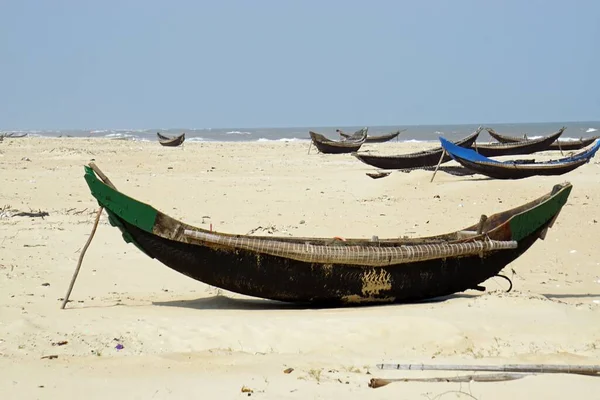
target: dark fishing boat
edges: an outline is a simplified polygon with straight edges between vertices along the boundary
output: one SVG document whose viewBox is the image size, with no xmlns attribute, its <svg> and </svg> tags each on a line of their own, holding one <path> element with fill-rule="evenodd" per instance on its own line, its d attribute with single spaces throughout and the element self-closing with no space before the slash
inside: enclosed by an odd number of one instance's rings
<svg viewBox="0 0 600 400">
<path fill-rule="evenodd" d="M 185 133 L 175 137 L 170 137 L 162 135 L 161 134 L 157 132 L 158 139 L 159 143 L 163 146 L 172 147 L 176 147 L 182 144 L 185 140 Z"/>
<path fill-rule="evenodd" d="M 5 138 L 10 139 L 23 138 L 28 136 L 28 134 L 26 133 L 19 134 L 12 132 L 14 133 L 0 133 L 0 141 L 4 139 Z"/>
<path fill-rule="evenodd" d="M 382 169 L 412 169 L 423 168 L 437 165 L 443 153 L 441 146 L 433 149 L 419 152 L 402 155 L 393 155 L 389 156 L 383 155 L 374 155 L 363 153 L 353 153 L 352 155 L 361 161 L 369 165 Z M 476 140 L 482 128 L 478 128 L 474 133 L 454 143 L 462 147 L 470 147 Z M 441 162 L 444 163 L 452 160 L 449 155 L 445 154 Z"/>
<path fill-rule="evenodd" d="M 443 138 L 439 138 L 443 147 L 452 158 L 466 168 L 474 172 L 494 178 L 499 179 L 520 179 L 540 175 L 561 175 L 571 171 L 589 162 L 600 147 L 600 139 L 590 148 L 577 154 L 567 157 L 555 160 L 537 162 L 534 160 L 519 160 L 499 161 L 488 158 L 472 150 L 459 147 Z"/>
<path fill-rule="evenodd" d="M 592 144 L 595 140 L 600 138 L 600 136 L 595 136 L 590 138 L 581 138 L 577 140 L 572 140 L 558 139 L 552 143 L 550 145 L 546 150 L 551 150 L 568 151 L 579 150 Z M 491 128 L 486 128 L 491 137 L 492 137 L 501 143 L 511 143 L 531 141 L 525 134 L 523 138 L 500 134 Z M 566 128 L 565 126 L 558 131 L 563 132 Z"/>
<path fill-rule="evenodd" d="M 381 143 L 386 142 L 398 137 L 400 133 L 401 133 L 407 130 L 406 129 L 398 130 L 394 132 L 387 134 L 376 136 L 370 136 L 368 134 L 365 143 Z M 338 129 L 336 131 L 342 138 L 347 139 L 351 139 L 356 140 L 360 138 L 361 131 L 358 131 L 351 135 L 348 134 Z"/>
<path fill-rule="evenodd" d="M 101 171 L 92 163 L 85 167 L 85 179 L 93 195 L 108 214 L 110 223 L 119 228 L 126 242 L 132 243 L 148 256 L 187 276 L 210 285 L 246 295 L 281 301 L 333 305 L 416 301 L 472 289 L 483 290 L 481 283 L 497 274 L 529 248 L 539 238 L 543 239 L 568 198 L 572 188 L 570 183 L 554 186 L 551 192 L 527 204 L 481 219 L 476 223 L 456 232 L 437 236 L 409 239 L 357 239 L 255 236 L 228 234 L 198 228 L 172 218 L 150 206 L 119 192 Z"/>
<path fill-rule="evenodd" d="M 480 154 L 486 157 L 488 157 L 522 155 L 530 154 L 541 151 L 547 150 L 550 145 L 558 139 L 564 130 L 560 130 L 553 134 L 533 140 L 508 143 L 476 143 L 471 147 Z"/>
<path fill-rule="evenodd" d="M 364 128 L 358 132 L 361 135 L 353 135 L 354 138 L 340 141 L 331 140 L 322 135 L 309 130 L 309 132 L 312 142 L 320 152 L 327 154 L 334 154 L 351 153 L 357 151 L 364 143 L 367 136 L 368 128 Z"/>
</svg>

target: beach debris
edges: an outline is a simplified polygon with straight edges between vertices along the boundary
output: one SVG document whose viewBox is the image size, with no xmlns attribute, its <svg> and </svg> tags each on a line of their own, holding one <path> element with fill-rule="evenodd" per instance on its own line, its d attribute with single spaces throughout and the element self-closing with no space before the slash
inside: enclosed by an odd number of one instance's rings
<svg viewBox="0 0 600 400">
<path fill-rule="evenodd" d="M 37 211 L 32 210 L 32 209 L 28 212 L 12 208 L 10 205 L 4 205 L 0 210 L 0 218 L 10 218 L 19 216 L 35 218 L 39 217 L 43 219 L 45 216 L 49 216 L 49 213 L 40 209 Z"/>
<path fill-rule="evenodd" d="M 573 365 L 551 364 L 531 364 L 533 365 L 521 364 L 493 365 L 456 365 L 452 364 L 448 365 L 406 364 L 377 364 L 377 369 L 388 370 L 415 370 L 419 371 L 432 370 L 463 371 L 476 371 L 520 373 L 561 373 L 587 375 L 600 377 L 600 365 Z"/>
<path fill-rule="evenodd" d="M 305 220 L 301 220 L 300 219 L 299 224 L 305 224 Z"/>
<path fill-rule="evenodd" d="M 123 345 L 119 343 L 119 345 L 118 343 L 115 347 L 115 349 L 120 350 L 124 349 L 124 346 Z"/>
<path fill-rule="evenodd" d="M 572 250 L 571 249 L 570 254 L 574 254 L 577 253 L 577 250 Z"/>
<path fill-rule="evenodd" d="M 294 371 L 294 368 L 288 368 L 284 370 L 283 373 L 288 374 L 289 374 Z"/>
<path fill-rule="evenodd" d="M 246 234 L 249 235 L 253 234 L 259 231 L 265 232 L 269 234 L 274 234 L 274 233 L 279 231 L 276 227 L 275 225 L 268 225 L 270 226 L 262 227 L 264 226 L 259 226 L 251 230 Z"/>
<path fill-rule="evenodd" d="M 42 356 L 41 359 L 48 359 L 50 360 L 58 358 L 58 355 L 45 355 L 47 356 Z"/>
<path fill-rule="evenodd" d="M 27 158 L 29 157 L 24 157 L 20 160 L 22 161 L 26 161 L 31 162 L 31 159 Z"/>
<path fill-rule="evenodd" d="M 52 343 L 52 346 L 62 346 L 68 344 L 68 341 L 66 340 L 62 340 L 64 341 L 60 341 Z"/>
<path fill-rule="evenodd" d="M 374 179 L 377 179 L 389 176 L 392 173 L 390 172 L 367 172 L 366 175 Z"/>
<path fill-rule="evenodd" d="M 392 379 L 372 378 L 369 382 L 368 386 L 372 388 L 379 388 L 395 382 L 472 382 L 470 381 L 478 382 L 495 382 L 515 380 L 523 378 L 530 374 L 522 373 L 502 373 L 498 374 L 468 375 L 449 377 L 419 378 L 396 378 Z"/>
<path fill-rule="evenodd" d="M 50 286 L 50 283 L 46 282 L 44 283 L 43 283 L 40 285 L 46 287 Z"/>
<path fill-rule="evenodd" d="M 250 394 L 254 392 L 253 389 L 250 388 L 245 386 L 242 386 L 241 391 L 242 393 L 246 393 Z"/>
</svg>

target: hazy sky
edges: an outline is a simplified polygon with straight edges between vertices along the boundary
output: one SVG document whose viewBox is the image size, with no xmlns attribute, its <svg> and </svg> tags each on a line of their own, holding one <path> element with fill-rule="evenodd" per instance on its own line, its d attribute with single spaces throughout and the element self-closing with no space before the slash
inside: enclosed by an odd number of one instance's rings
<svg viewBox="0 0 600 400">
<path fill-rule="evenodd" d="M 226 127 L 321 126 L 527 122 L 600 120 L 600 1 L 470 0 L 389 0 L 238 0 L 185 1 L 129 0 L 0 0 L 0 129 Z"/>
</svg>

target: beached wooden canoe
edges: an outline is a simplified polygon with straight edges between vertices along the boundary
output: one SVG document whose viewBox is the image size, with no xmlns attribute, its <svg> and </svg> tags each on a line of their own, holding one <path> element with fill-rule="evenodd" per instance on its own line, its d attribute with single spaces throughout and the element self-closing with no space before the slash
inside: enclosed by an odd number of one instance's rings
<svg viewBox="0 0 600 400">
<path fill-rule="evenodd" d="M 486 157 L 508 156 L 519 155 L 533 154 L 533 153 L 547 150 L 550 145 L 558 139 L 564 130 L 564 129 L 550 135 L 533 140 L 502 143 L 474 143 L 471 147 L 480 154 Z"/>
<path fill-rule="evenodd" d="M 175 137 L 169 137 L 162 135 L 161 134 L 157 132 L 158 139 L 159 143 L 163 146 L 172 147 L 176 147 L 182 144 L 185 140 L 185 133 Z"/>
<path fill-rule="evenodd" d="M 387 134 L 375 136 L 369 136 L 368 134 L 365 143 L 381 143 L 386 142 L 398 137 L 400 133 L 401 133 L 407 130 L 405 129 L 399 130 Z M 351 135 L 343 132 L 339 129 L 335 129 L 342 138 L 347 139 L 352 139 L 356 140 L 360 138 L 361 131 L 358 131 Z"/>
<path fill-rule="evenodd" d="M 481 283 L 497 274 L 545 235 L 569 197 L 572 187 L 569 183 L 554 186 L 550 193 L 518 207 L 483 218 L 462 230 L 438 236 L 403 239 L 357 239 L 253 236 L 222 233 L 196 227 L 175 219 L 117 190 L 97 167 L 92 163 L 85 167 L 85 179 L 94 197 L 108 214 L 110 223 L 120 230 L 125 241 L 133 244 L 148 256 L 193 279 L 227 290 L 247 295 L 274 300 L 328 305 L 366 304 L 413 301 L 447 295 L 471 289 L 482 290 Z"/>
<path fill-rule="evenodd" d="M 14 133 L 0 133 L 0 141 L 1 141 L 5 138 L 10 139 L 23 138 L 28 136 L 28 134 L 26 133 L 19 134 L 12 132 Z"/>
<path fill-rule="evenodd" d="M 367 135 L 368 128 L 364 128 L 360 131 L 356 133 L 361 133 L 352 139 L 337 141 L 326 138 L 324 135 L 311 131 L 309 132 L 312 142 L 319 151 L 326 154 L 336 154 L 351 153 L 357 151 L 365 142 Z"/>
<path fill-rule="evenodd" d="M 472 150 L 459 147 L 443 138 L 439 138 L 443 147 L 452 158 L 466 168 L 474 172 L 490 177 L 498 179 L 521 179 L 537 175 L 551 176 L 563 175 L 589 162 L 600 147 L 600 140 L 597 141 L 594 146 L 577 154 L 555 160 L 537 162 L 534 160 L 517 160 L 499 161 L 488 158 Z"/>
<path fill-rule="evenodd" d="M 451 157 L 445 153 L 442 159 L 443 147 L 437 147 L 429 150 L 401 155 L 381 155 L 362 153 L 351 153 L 357 159 L 369 165 L 382 169 L 394 169 L 398 170 L 407 169 L 416 169 L 429 167 L 437 165 L 442 157 L 441 164 L 450 161 Z M 456 142 L 457 145 L 463 147 L 470 147 L 476 140 L 482 129 L 478 128 L 474 133 Z"/>
<path fill-rule="evenodd" d="M 570 151 L 579 150 L 590 145 L 596 140 L 600 138 L 600 136 L 596 136 L 589 138 L 582 138 L 575 140 L 558 139 L 549 145 L 546 151 L 554 150 L 565 151 Z M 500 134 L 491 128 L 486 128 L 491 137 L 492 137 L 501 143 L 513 143 L 526 141 L 530 141 L 533 139 L 528 139 L 526 135 L 522 138 Z M 558 132 L 563 132 L 567 127 L 562 127 Z"/>
</svg>

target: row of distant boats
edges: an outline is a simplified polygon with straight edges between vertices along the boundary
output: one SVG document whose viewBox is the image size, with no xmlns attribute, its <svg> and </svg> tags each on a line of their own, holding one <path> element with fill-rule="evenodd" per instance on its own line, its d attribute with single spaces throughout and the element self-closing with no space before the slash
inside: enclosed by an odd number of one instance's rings
<svg viewBox="0 0 600 400">
<path fill-rule="evenodd" d="M 364 143 L 382 143 L 398 137 L 402 131 L 397 131 L 379 136 L 369 136 L 367 126 L 352 134 L 347 134 L 338 129 L 341 140 L 332 140 L 318 133 L 310 131 L 311 143 L 323 154 L 338 154 L 349 153 L 364 163 L 385 170 L 406 170 L 438 168 L 441 164 L 454 160 L 470 173 L 477 173 L 498 179 L 519 179 L 537 175 L 561 175 L 573 170 L 590 161 L 600 147 L 600 136 L 576 140 L 559 139 L 567 127 L 563 127 L 556 132 L 536 139 L 521 138 L 497 133 L 491 128 L 485 128 L 497 142 L 485 143 L 478 143 L 477 140 L 483 128 L 479 127 L 476 131 L 466 137 L 454 142 L 440 137 L 441 146 L 423 151 L 399 155 L 381 155 L 357 152 Z M 505 161 L 494 160 L 490 157 L 525 155 L 543 151 L 573 151 L 582 149 L 581 153 L 571 154 L 563 158 L 546 161 L 537 161 L 533 159 L 517 159 Z M 386 176 L 386 174 L 370 175 L 376 177 Z"/>
</svg>

